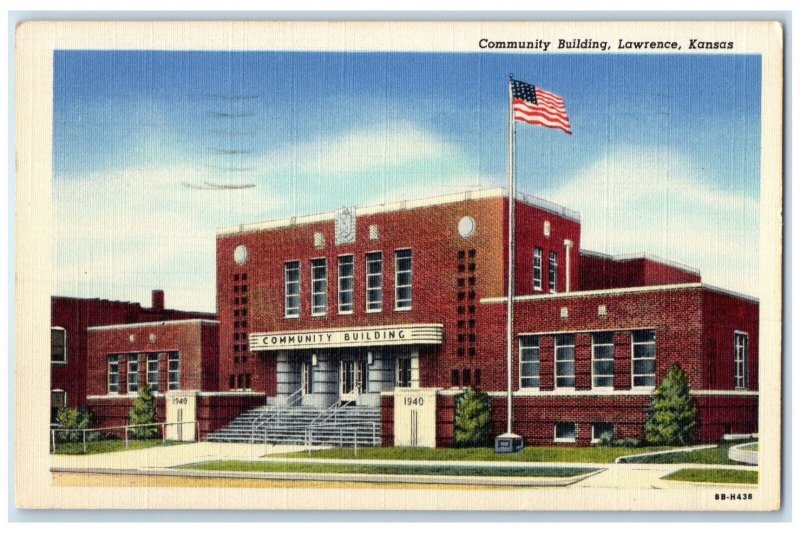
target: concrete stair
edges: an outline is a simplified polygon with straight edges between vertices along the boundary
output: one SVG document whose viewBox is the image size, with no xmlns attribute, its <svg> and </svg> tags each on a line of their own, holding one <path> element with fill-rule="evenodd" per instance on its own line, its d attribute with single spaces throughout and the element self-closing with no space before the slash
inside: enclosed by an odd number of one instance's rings
<svg viewBox="0 0 800 533">
<path fill-rule="evenodd" d="M 379 446 L 381 442 L 380 408 L 371 408 L 352 405 L 341 405 L 334 408 L 325 409 L 303 406 L 264 406 L 245 412 L 231 422 L 228 426 L 208 435 L 208 441 L 215 442 L 289 444 L 344 446 Z"/>
</svg>

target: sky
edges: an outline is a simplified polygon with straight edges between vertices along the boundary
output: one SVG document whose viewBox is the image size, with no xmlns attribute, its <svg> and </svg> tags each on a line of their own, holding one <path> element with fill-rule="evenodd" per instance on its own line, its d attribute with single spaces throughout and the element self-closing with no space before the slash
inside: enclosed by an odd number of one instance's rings
<svg viewBox="0 0 800 533">
<path fill-rule="evenodd" d="M 54 294 L 148 302 L 151 288 L 164 288 L 169 307 L 199 310 L 215 310 L 215 234 L 218 227 L 507 184 L 508 74 L 564 97 L 574 134 L 521 124 L 517 125 L 516 170 L 518 189 L 579 211 L 582 219 L 582 247 L 610 254 L 649 253 L 699 268 L 706 283 L 757 296 L 760 157 L 760 57 L 747 55 L 563 55 L 559 54 L 57 51 L 54 60 L 54 147 L 53 152 Z"/>
</svg>

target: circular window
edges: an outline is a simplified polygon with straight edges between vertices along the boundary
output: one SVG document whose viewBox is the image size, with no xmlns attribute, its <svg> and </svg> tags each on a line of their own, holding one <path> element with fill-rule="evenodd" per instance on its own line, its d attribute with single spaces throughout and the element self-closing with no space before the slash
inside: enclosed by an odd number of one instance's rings
<svg viewBox="0 0 800 533">
<path fill-rule="evenodd" d="M 245 245 L 238 245 L 234 251 L 234 260 L 238 265 L 242 265 L 246 263 L 248 259 L 249 255 L 248 250 Z"/>
<path fill-rule="evenodd" d="M 465 238 L 473 235 L 476 229 L 476 222 L 472 217 L 468 216 L 464 216 L 458 223 L 458 230 L 460 235 Z"/>
</svg>

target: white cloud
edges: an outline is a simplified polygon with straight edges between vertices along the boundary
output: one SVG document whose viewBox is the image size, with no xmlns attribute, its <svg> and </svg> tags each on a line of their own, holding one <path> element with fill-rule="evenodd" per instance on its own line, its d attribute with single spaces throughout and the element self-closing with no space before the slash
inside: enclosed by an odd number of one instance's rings
<svg viewBox="0 0 800 533">
<path fill-rule="evenodd" d="M 211 178 L 202 168 L 189 166 L 131 169 L 57 179 L 54 184 L 55 268 L 56 275 L 54 293 L 88 297 L 98 297 L 149 302 L 149 291 L 154 288 L 165 288 L 168 306 L 209 311 L 215 309 L 215 236 L 217 227 L 239 223 L 243 220 L 269 219 L 282 200 L 267 187 L 235 190 L 199 190 L 188 188 L 183 183 L 201 183 Z"/>
<path fill-rule="evenodd" d="M 124 169 L 81 176 L 58 177 L 54 182 L 55 272 L 54 294 L 131 300 L 148 303 L 151 288 L 165 288 L 168 306 L 185 309 L 215 310 L 215 234 L 218 227 L 320 211 L 373 198 L 373 203 L 452 192 L 453 183 L 475 184 L 475 177 L 449 177 L 456 169 L 447 168 L 433 179 L 422 179 L 417 175 L 401 182 L 390 178 L 392 172 L 404 174 L 406 167 L 420 174 L 443 158 L 461 158 L 460 149 L 408 121 L 343 133 L 337 138 L 287 145 L 249 163 L 256 171 L 235 182 L 253 182 L 257 187 L 244 189 L 198 190 L 184 184 L 201 185 L 207 182 L 233 184 L 234 180 L 204 164 Z M 375 176 L 366 183 L 362 175 Z"/>
<path fill-rule="evenodd" d="M 461 151 L 458 147 L 443 141 L 431 132 L 427 131 L 408 121 L 383 124 L 351 131 L 339 137 L 286 145 L 267 154 L 255 166 L 262 168 L 269 175 L 284 175 L 288 172 L 299 174 L 314 174 L 337 175 L 369 170 L 376 170 L 403 165 L 411 161 L 420 161 L 439 158 Z"/>
<path fill-rule="evenodd" d="M 641 149 L 637 147 L 623 147 L 596 162 L 558 188 L 544 192 L 547 198 L 580 212 L 582 224 L 582 247 L 611 254 L 643 252 L 662 256 L 700 269 L 704 282 L 752 295 L 758 295 L 758 238 L 759 209 L 758 200 L 739 190 L 726 190 L 712 186 L 703 180 L 702 171 L 682 156 L 668 149 Z"/>
</svg>

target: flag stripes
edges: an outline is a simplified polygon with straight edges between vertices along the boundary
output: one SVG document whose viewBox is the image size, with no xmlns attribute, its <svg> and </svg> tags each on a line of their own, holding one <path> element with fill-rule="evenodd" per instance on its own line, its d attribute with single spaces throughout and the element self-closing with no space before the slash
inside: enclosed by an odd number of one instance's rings
<svg viewBox="0 0 800 533">
<path fill-rule="evenodd" d="M 571 127 L 564 101 L 562 97 L 529 84 L 515 80 L 511 80 L 512 96 L 512 107 L 514 120 L 530 124 L 543 126 L 561 130 L 568 134 L 572 133 Z"/>
</svg>

